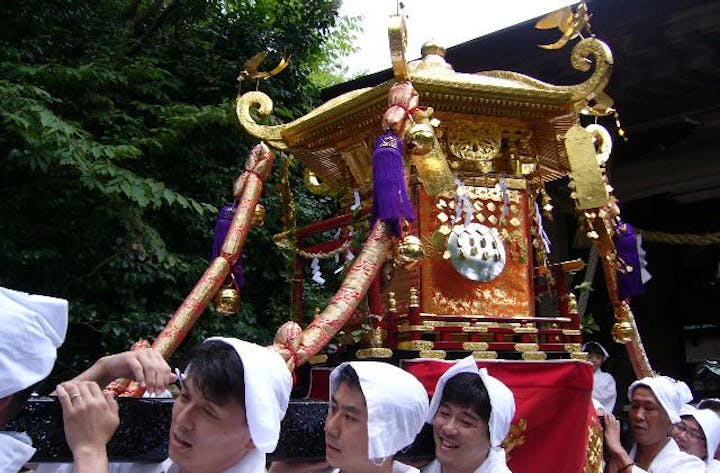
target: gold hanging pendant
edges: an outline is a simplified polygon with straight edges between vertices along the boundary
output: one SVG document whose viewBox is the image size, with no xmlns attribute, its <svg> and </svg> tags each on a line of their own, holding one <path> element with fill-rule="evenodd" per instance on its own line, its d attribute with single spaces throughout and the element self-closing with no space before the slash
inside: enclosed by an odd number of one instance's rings
<svg viewBox="0 0 720 473">
<path fill-rule="evenodd" d="M 216 307 L 216 311 L 224 315 L 229 315 L 238 313 L 241 306 L 241 296 L 240 292 L 236 286 L 234 276 L 231 276 L 232 279 L 230 283 L 221 287 L 215 295 L 214 300 Z"/>
</svg>

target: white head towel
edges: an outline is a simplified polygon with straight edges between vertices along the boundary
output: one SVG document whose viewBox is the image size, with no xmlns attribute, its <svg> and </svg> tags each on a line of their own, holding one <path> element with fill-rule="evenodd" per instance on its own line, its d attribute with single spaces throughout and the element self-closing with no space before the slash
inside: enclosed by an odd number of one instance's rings
<svg viewBox="0 0 720 473">
<path fill-rule="evenodd" d="M 603 361 L 607 360 L 609 358 L 609 354 L 605 347 L 598 342 L 592 341 L 591 341 L 584 343 L 582 346 L 582 351 L 585 353 L 590 346 L 595 346 L 599 348 L 603 355 Z"/>
<path fill-rule="evenodd" d="M 403 448 L 411 444 L 423 426 L 428 408 L 428 394 L 420 382 L 411 374 L 389 363 L 368 361 L 342 363 L 330 373 L 330 394 L 333 395 L 337 388 L 337 379 L 339 371 L 346 365 L 350 365 L 357 373 L 368 411 L 368 453 L 371 460 L 383 459 L 394 455 Z"/>
<path fill-rule="evenodd" d="M 706 463 L 709 468 L 714 459 L 714 454 L 720 442 L 720 417 L 713 411 L 709 409 L 698 409 L 690 405 L 685 405 L 680 411 L 680 416 L 688 415 L 693 417 L 698 423 L 702 429 L 706 439 L 707 454 Z"/>
<path fill-rule="evenodd" d="M 286 412 L 292 387 L 292 377 L 286 363 L 278 353 L 261 346 L 234 338 L 212 337 L 204 341 L 221 341 L 230 345 L 236 350 L 243 364 L 245 389 L 245 407 L 248 425 L 253 442 L 259 452 L 269 453 L 275 450 L 279 439 L 281 422 Z"/>
<path fill-rule="evenodd" d="M 456 363 L 441 376 L 436 385 L 426 422 L 432 424 L 436 413 L 439 407 L 445 385 L 450 378 L 461 373 L 471 373 L 480 376 L 489 394 L 491 409 L 489 424 L 491 447 L 500 447 L 509 431 L 512 419 L 515 413 L 515 404 L 513 395 L 509 388 L 497 379 L 489 375 L 486 368 L 478 369 L 476 361 L 471 355 Z"/>
<path fill-rule="evenodd" d="M 50 374 L 57 356 L 57 348 L 64 342 L 68 321 L 68 301 L 61 299 L 39 295 L 33 295 L 0 287 L 0 341 L 0 380 L 0 399 L 4 398 L 29 387 L 42 380 Z"/>
<path fill-rule="evenodd" d="M 634 389 L 640 386 L 646 386 L 651 390 L 665 410 L 673 424 L 680 422 L 679 412 L 681 408 L 692 400 L 692 394 L 689 388 L 685 383 L 666 376 L 658 376 L 654 377 L 645 377 L 632 383 L 628 389 L 628 397 L 631 401 Z"/>
</svg>

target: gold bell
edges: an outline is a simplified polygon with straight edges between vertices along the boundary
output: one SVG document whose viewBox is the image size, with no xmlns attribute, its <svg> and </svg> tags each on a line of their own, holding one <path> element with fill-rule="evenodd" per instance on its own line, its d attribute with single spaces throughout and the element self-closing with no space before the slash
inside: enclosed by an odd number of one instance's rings
<svg viewBox="0 0 720 473">
<path fill-rule="evenodd" d="M 221 287 L 215 296 L 214 300 L 217 312 L 226 315 L 235 314 L 240 310 L 241 304 L 241 296 L 239 291 L 231 285 Z"/>
<path fill-rule="evenodd" d="M 420 239 L 413 235 L 406 235 L 396 246 L 394 254 L 394 265 L 397 267 L 401 267 L 407 270 L 415 270 L 424 257 L 424 248 Z"/>
<path fill-rule="evenodd" d="M 611 330 L 614 341 L 618 343 L 624 344 L 628 343 L 632 341 L 634 337 L 634 331 L 632 325 L 627 321 L 622 321 L 614 324 Z"/>
<path fill-rule="evenodd" d="M 263 226 L 265 222 L 266 218 L 266 211 L 263 205 L 258 203 L 254 209 L 253 220 L 253 226 Z"/>
</svg>

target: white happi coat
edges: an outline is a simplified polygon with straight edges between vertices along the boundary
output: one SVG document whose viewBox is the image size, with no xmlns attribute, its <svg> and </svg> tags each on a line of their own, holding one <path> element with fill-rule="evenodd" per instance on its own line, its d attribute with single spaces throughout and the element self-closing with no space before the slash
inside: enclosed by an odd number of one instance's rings
<svg viewBox="0 0 720 473">
<path fill-rule="evenodd" d="M 617 395 L 616 384 L 615 380 L 611 374 L 602 371 L 599 369 L 594 372 L 594 380 L 592 398 L 601 403 L 605 412 L 612 413 L 616 403 Z"/>
<path fill-rule="evenodd" d="M 32 447 L 30 443 L 12 434 L 5 432 L 0 432 L 0 473 L 17 473 L 32 457 L 35 453 L 36 449 Z"/>
<path fill-rule="evenodd" d="M 393 461 L 392 468 L 393 473 L 419 473 L 420 470 L 410 465 L 405 464 L 398 461 Z M 331 468 L 327 470 L 330 473 L 341 473 L 341 470 L 338 468 Z"/>
<path fill-rule="evenodd" d="M 681 451 L 673 439 L 669 439 L 664 448 L 658 453 L 649 466 L 648 470 L 643 469 L 638 466 L 633 466 L 632 473 L 707 473 L 706 464 L 699 458 Z M 633 446 L 629 456 L 634 460 L 636 455 L 637 446 Z"/>
<path fill-rule="evenodd" d="M 501 448 L 491 448 L 487 458 L 473 473 L 512 473 L 506 464 L 506 460 L 504 452 Z M 442 473 L 442 468 L 440 464 L 437 460 L 435 460 L 423 468 L 422 473 Z"/>
<path fill-rule="evenodd" d="M 180 467 L 169 458 L 161 463 L 111 463 L 109 473 L 181 473 Z M 256 450 L 252 450 L 237 464 L 226 470 L 222 473 L 257 473 L 260 471 L 265 471 L 265 454 Z M 68 463 L 46 463 L 39 464 L 35 471 L 37 473 L 73 473 L 73 465 Z"/>
</svg>

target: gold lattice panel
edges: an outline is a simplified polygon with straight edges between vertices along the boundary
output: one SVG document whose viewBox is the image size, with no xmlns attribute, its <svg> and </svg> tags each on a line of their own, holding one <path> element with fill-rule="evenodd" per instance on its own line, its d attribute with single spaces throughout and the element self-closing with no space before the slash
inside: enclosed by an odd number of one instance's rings
<svg viewBox="0 0 720 473">
<path fill-rule="evenodd" d="M 530 202 L 526 191 L 518 189 L 507 189 L 507 201 L 498 185 L 493 187 L 465 186 L 461 190 L 467 192 L 472 210 L 472 217 L 468 223 L 478 223 L 497 230 L 505 248 L 506 258 L 504 270 L 490 282 L 477 282 L 466 278 L 457 271 L 444 251 L 433 246 L 433 242 L 444 241 L 452 230 L 456 216 L 458 203 L 452 196 L 433 198 L 420 191 L 418 210 L 420 234 L 428 255 L 421 264 L 421 311 L 429 313 L 455 315 L 469 314 L 506 317 L 535 315 L 532 282 L 532 249 L 530 231 Z"/>
</svg>

